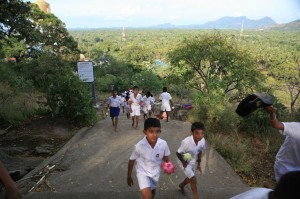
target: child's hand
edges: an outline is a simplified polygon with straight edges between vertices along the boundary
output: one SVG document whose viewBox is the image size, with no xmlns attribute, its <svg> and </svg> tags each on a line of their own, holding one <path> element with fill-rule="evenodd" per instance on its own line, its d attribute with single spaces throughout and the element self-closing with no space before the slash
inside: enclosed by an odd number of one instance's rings
<svg viewBox="0 0 300 199">
<path fill-rule="evenodd" d="M 184 168 L 186 168 L 188 164 L 188 162 L 187 161 L 183 161 L 182 163 Z"/>
<path fill-rule="evenodd" d="M 133 180 L 131 176 L 128 176 L 127 179 L 127 183 L 129 187 L 133 186 L 134 185 Z"/>
<path fill-rule="evenodd" d="M 276 108 L 275 108 L 272 106 L 269 106 L 265 107 L 265 110 L 270 114 L 276 113 Z"/>
<path fill-rule="evenodd" d="M 197 170 L 199 170 L 200 174 L 202 174 L 202 170 L 200 164 L 197 165 Z"/>
</svg>

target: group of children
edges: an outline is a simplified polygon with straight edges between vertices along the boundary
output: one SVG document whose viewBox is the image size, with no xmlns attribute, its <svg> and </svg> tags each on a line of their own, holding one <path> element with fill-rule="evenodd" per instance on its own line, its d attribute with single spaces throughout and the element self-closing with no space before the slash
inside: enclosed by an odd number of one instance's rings
<svg viewBox="0 0 300 199">
<path fill-rule="evenodd" d="M 143 199 L 154 199 L 156 187 L 158 183 L 160 175 L 160 169 L 163 162 L 169 162 L 170 150 L 166 141 L 159 138 L 161 131 L 161 126 L 160 121 L 156 118 L 149 118 L 145 120 L 143 133 L 145 134 L 144 138 L 136 144 L 132 153 L 129 159 L 127 178 L 127 183 L 130 187 L 133 185 L 132 172 L 135 161 L 136 163 L 136 174 L 139 186 Z M 192 124 L 191 129 L 192 135 L 184 139 L 181 144 L 176 153 L 178 160 L 179 167 L 182 169 L 186 177 L 179 185 L 181 191 L 185 196 L 185 186 L 190 183 L 194 198 L 198 198 L 197 185 L 195 174 L 195 168 L 201 172 L 200 162 L 201 164 L 201 156 L 202 152 L 205 148 L 204 130 L 204 125 L 200 122 L 196 122 Z M 189 160 L 185 160 L 184 155 L 188 153 L 192 158 Z"/>
<path fill-rule="evenodd" d="M 155 99 L 149 90 L 143 95 L 139 93 L 137 86 L 134 86 L 133 89 L 123 93 L 122 96 L 119 96 L 117 91 L 113 90 L 112 94 L 109 98 L 108 103 L 110 114 L 114 128 L 115 131 L 117 131 L 118 119 L 120 113 L 120 109 L 122 106 L 123 113 L 126 113 L 127 118 L 132 118 L 132 126 L 137 129 L 139 121 L 139 116 L 143 113 L 144 120 L 150 118 L 155 109 Z M 172 99 L 171 95 L 167 92 L 167 88 L 165 86 L 163 89 L 163 93 L 161 94 L 159 99 L 162 101 L 160 116 L 160 119 L 163 112 L 167 112 L 167 121 L 168 123 L 169 113 L 171 111 Z"/>
</svg>

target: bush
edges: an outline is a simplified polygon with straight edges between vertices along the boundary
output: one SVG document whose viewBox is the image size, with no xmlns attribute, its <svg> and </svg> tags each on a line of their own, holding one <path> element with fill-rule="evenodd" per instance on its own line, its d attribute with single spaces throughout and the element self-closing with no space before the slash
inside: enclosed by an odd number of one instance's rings
<svg viewBox="0 0 300 199">
<path fill-rule="evenodd" d="M 47 103 L 51 109 L 53 115 L 65 117 L 75 122 L 80 125 L 91 125 L 95 123 L 98 119 L 97 115 L 92 103 L 91 89 L 88 84 L 79 81 L 78 77 L 74 75 L 59 75 L 50 87 L 47 97 Z"/>
<path fill-rule="evenodd" d="M 239 124 L 240 120 L 239 116 L 235 112 L 235 105 L 229 102 L 227 96 L 223 95 L 216 92 L 210 93 L 197 93 L 195 97 L 194 104 L 195 102 L 195 107 L 192 114 L 189 119 L 194 118 L 191 120 L 199 120 L 204 122 L 209 132 L 214 132 L 225 133 L 235 131 L 237 125 Z"/>
</svg>

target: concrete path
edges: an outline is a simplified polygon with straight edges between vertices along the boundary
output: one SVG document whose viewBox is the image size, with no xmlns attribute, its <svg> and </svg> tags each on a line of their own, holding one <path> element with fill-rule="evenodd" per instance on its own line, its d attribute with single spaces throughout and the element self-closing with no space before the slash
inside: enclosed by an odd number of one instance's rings
<svg viewBox="0 0 300 199">
<path fill-rule="evenodd" d="M 76 134 L 56 155 L 46 161 L 38 168 L 31 172 L 18 183 L 24 193 L 24 198 L 28 198 L 32 199 L 39 198 L 88 198 L 86 199 L 99 198 L 111 199 L 120 198 L 126 198 L 130 199 L 141 198 L 138 188 L 135 172 L 133 173 L 134 183 L 134 187 L 128 187 L 126 181 L 128 159 L 136 143 L 143 138 L 143 122 L 140 117 L 140 127 L 137 129 L 131 128 L 131 120 L 129 120 L 122 114 L 119 123 L 119 131 L 114 133 L 110 118 L 107 118 L 88 129 L 84 129 Z M 198 187 L 199 194 L 202 199 L 225 199 L 249 189 L 249 187 L 243 183 L 240 177 L 235 173 L 221 156 L 211 147 L 207 143 L 207 148 L 202 159 L 202 174 L 197 173 Z M 177 166 L 176 156 L 175 152 L 179 146 L 182 139 L 190 135 L 190 123 L 186 122 L 172 120 L 169 122 L 162 121 L 162 131 L 161 138 L 167 141 L 172 153 L 170 159 Z M 188 196 L 182 196 L 178 188 L 178 184 L 185 178 L 179 167 L 174 175 L 170 175 L 171 181 L 168 175 L 162 173 L 161 176 L 156 198 L 192 198 L 190 187 L 187 187 Z M 31 176 L 36 175 L 42 171 L 41 176 L 46 172 L 45 165 L 55 166 L 42 182 L 47 182 L 47 187 L 44 183 L 42 192 L 33 192 L 27 193 L 30 188 L 34 185 Z"/>
</svg>

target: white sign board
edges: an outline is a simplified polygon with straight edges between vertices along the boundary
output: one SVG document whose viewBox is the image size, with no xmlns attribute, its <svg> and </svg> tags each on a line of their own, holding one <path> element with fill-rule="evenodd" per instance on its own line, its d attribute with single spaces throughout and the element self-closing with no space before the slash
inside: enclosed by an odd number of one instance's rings
<svg viewBox="0 0 300 199">
<path fill-rule="evenodd" d="M 86 82 L 94 82 L 93 65 L 93 63 L 91 62 L 77 62 L 78 74 L 81 81 Z"/>
</svg>

